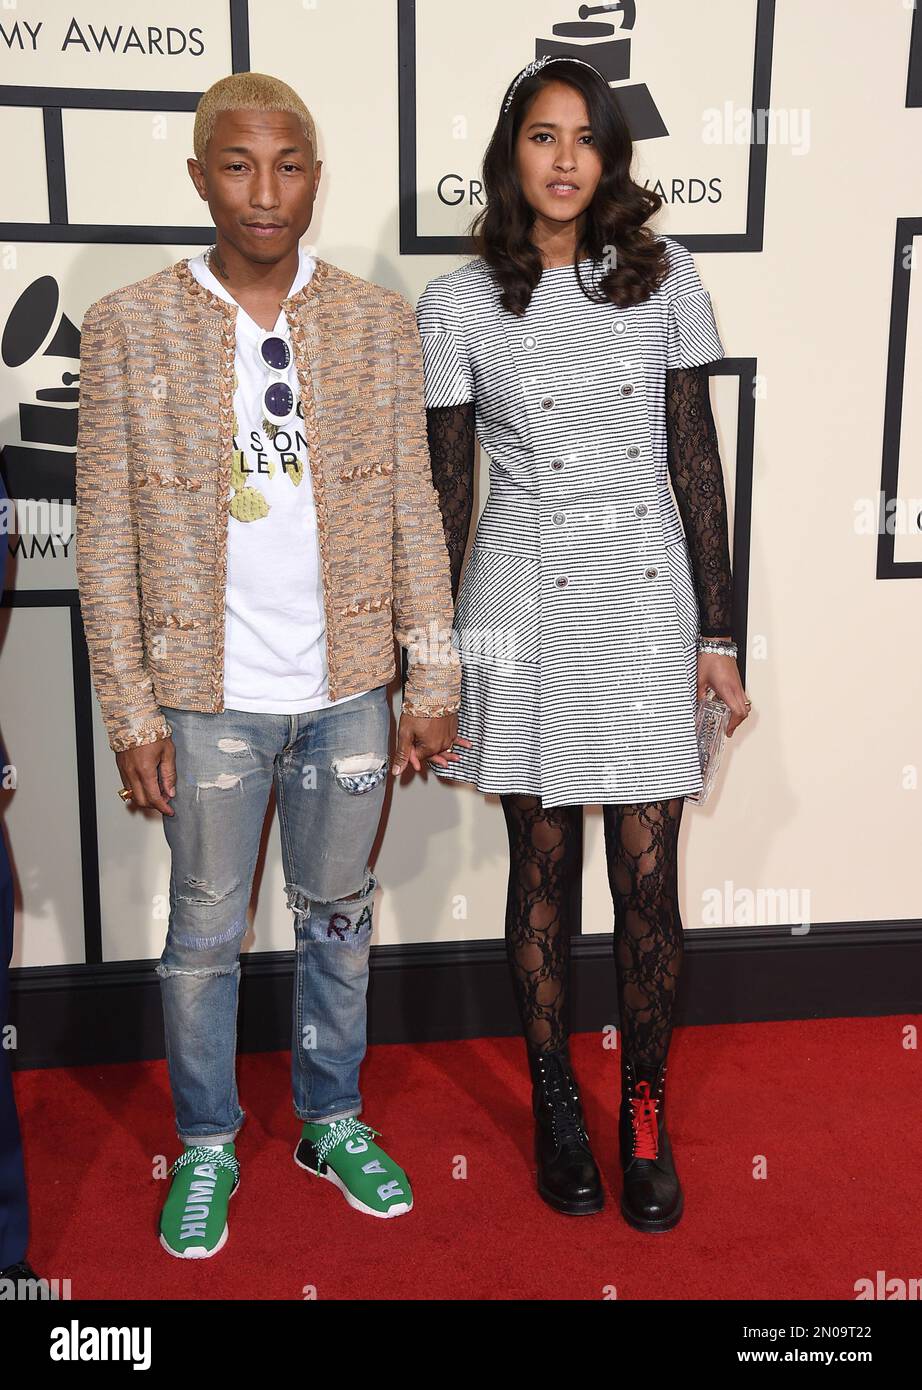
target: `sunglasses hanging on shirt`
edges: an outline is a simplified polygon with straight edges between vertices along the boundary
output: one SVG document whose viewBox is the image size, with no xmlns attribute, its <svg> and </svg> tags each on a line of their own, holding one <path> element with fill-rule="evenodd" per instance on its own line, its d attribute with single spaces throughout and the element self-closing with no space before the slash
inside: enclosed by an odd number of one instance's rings
<svg viewBox="0 0 922 1390">
<path fill-rule="evenodd" d="M 292 361 L 292 351 L 289 341 L 277 333 L 269 329 L 261 334 L 257 347 L 261 363 L 270 373 L 277 374 L 279 379 L 270 379 L 265 386 L 262 399 L 265 416 L 264 424 L 272 433 L 290 422 L 296 414 L 296 403 L 294 394 L 287 380 L 283 379 Z"/>
</svg>

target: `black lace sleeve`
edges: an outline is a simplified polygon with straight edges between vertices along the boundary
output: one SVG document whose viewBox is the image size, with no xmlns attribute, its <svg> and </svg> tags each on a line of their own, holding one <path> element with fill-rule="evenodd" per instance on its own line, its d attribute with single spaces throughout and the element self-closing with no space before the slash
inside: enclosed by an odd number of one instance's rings
<svg viewBox="0 0 922 1390">
<path fill-rule="evenodd" d="M 457 601 L 461 572 L 469 535 L 473 506 L 475 442 L 475 406 L 473 401 L 458 405 L 427 408 L 427 426 L 433 481 L 439 500 L 450 561 L 452 598 Z"/>
<path fill-rule="evenodd" d="M 732 636 L 732 580 L 729 554 L 727 505 L 716 429 L 710 401 L 709 376 L 705 366 L 666 370 L 666 420 L 669 470 L 686 537 L 699 608 L 701 636 Z"/>
</svg>

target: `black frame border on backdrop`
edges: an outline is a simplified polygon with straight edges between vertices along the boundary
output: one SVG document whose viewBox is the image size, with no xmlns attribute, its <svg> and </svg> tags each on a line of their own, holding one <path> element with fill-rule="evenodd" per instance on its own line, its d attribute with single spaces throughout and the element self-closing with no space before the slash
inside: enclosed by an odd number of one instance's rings
<svg viewBox="0 0 922 1390">
<path fill-rule="evenodd" d="M 886 528 L 886 508 L 899 494 L 899 470 L 910 298 L 913 270 L 903 264 L 906 246 L 911 246 L 915 238 L 922 238 L 922 217 L 897 219 L 894 254 L 888 358 L 885 398 L 881 474 L 879 496 L 877 560 L 876 579 L 922 579 L 922 560 L 895 560 L 895 533 Z"/>
<path fill-rule="evenodd" d="M 462 235 L 429 235 L 419 233 L 417 175 L 416 0 L 398 0 L 399 235 L 401 255 L 472 254 L 472 238 Z M 733 233 L 669 233 L 691 251 L 753 252 L 762 250 L 763 244 L 768 148 L 767 143 L 754 141 L 750 145 L 745 231 Z M 770 109 L 775 9 L 775 0 L 756 0 L 756 13 L 752 92 L 752 112 Z"/>
<path fill-rule="evenodd" d="M 907 84 L 906 107 L 911 108 L 922 107 L 922 21 L 920 17 L 918 0 L 915 0 L 912 15 Z"/>
</svg>

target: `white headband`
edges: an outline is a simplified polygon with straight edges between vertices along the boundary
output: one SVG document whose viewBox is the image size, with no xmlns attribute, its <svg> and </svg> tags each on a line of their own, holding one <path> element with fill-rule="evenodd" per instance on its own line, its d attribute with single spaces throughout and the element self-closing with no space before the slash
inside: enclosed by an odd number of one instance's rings
<svg viewBox="0 0 922 1390">
<path fill-rule="evenodd" d="M 588 68 L 608 84 L 602 73 L 592 65 L 580 59 L 566 55 L 547 55 L 529 63 L 518 75 L 514 80 L 510 88 L 503 106 L 503 114 L 508 110 L 516 90 L 522 80 L 533 75 L 550 63 L 563 61 L 577 63 Z"/>
</svg>

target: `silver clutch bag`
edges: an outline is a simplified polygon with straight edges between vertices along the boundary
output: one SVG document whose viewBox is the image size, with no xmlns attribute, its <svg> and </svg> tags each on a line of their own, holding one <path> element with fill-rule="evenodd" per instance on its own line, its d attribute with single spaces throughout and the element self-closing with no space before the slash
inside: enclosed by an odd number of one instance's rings
<svg viewBox="0 0 922 1390">
<path fill-rule="evenodd" d="M 687 795 L 686 799 L 700 805 L 706 801 L 714 784 L 722 753 L 730 714 L 729 707 L 710 688 L 703 699 L 698 702 L 696 714 L 696 730 L 703 782 L 700 792 Z"/>
</svg>

